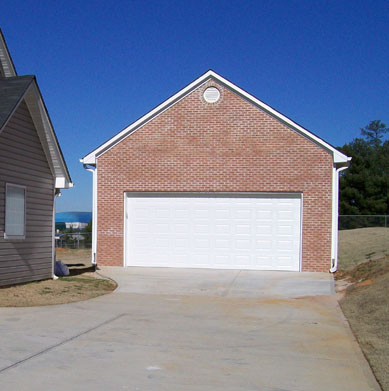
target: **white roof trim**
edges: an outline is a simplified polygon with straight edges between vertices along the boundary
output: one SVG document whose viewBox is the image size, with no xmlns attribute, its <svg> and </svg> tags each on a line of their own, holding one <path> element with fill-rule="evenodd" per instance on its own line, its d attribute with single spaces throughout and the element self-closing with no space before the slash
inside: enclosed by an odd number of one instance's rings
<svg viewBox="0 0 389 391">
<path fill-rule="evenodd" d="M 266 104 L 211 70 L 210 70 L 197 79 L 139 119 L 127 127 L 103 144 L 80 160 L 84 164 L 96 165 L 96 158 L 114 146 L 142 126 L 180 100 L 195 89 L 212 78 L 221 83 L 246 99 L 253 104 L 259 107 L 312 141 L 329 151 L 333 153 L 334 163 L 346 163 L 351 159 L 323 140 L 302 127 L 290 119 Z"/>
<path fill-rule="evenodd" d="M 29 86 L 24 98 L 29 110 L 40 139 L 44 151 L 55 180 L 55 188 L 66 188 L 73 187 L 64 159 L 56 138 L 55 133 L 38 87 L 34 78 L 33 83 Z"/>
</svg>

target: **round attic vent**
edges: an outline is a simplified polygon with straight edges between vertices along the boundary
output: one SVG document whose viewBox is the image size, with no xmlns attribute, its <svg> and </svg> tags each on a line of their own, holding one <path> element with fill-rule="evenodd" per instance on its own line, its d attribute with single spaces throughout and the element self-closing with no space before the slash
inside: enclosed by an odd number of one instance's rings
<svg viewBox="0 0 389 391">
<path fill-rule="evenodd" d="M 210 103 L 214 103 L 218 101 L 220 97 L 220 93 L 218 89 L 215 87 L 209 87 L 204 91 L 203 96 L 206 102 Z"/>
</svg>

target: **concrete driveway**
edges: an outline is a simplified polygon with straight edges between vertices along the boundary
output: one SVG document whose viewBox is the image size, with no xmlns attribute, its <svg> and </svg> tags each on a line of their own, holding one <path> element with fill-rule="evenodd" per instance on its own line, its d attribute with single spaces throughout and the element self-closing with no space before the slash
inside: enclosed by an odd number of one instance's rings
<svg viewBox="0 0 389 391">
<path fill-rule="evenodd" d="M 7 390 L 220 390 L 230 391 L 245 390 L 260 391 L 380 390 L 338 307 L 333 291 L 331 275 L 327 274 L 286 273 L 201 270 L 118 268 L 104 268 L 101 272 L 119 280 L 119 288 L 115 293 L 83 302 L 58 306 L 27 308 L 0 308 L 0 390 Z"/>
</svg>

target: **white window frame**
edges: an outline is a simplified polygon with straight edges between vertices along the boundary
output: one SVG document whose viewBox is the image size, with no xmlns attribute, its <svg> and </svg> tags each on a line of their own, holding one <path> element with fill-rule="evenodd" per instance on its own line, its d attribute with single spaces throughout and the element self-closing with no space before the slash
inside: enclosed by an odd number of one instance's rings
<svg viewBox="0 0 389 391">
<path fill-rule="evenodd" d="M 4 231 L 4 239 L 17 240 L 24 240 L 26 237 L 26 186 L 16 184 L 12 183 L 6 183 L 5 194 L 5 210 L 4 208 L 5 213 L 4 226 L 5 224 Z M 7 195 L 8 189 L 9 187 L 13 187 L 22 188 L 24 191 L 24 227 L 23 225 L 24 230 L 23 235 L 7 235 L 7 215 L 6 217 L 7 211 Z"/>
</svg>

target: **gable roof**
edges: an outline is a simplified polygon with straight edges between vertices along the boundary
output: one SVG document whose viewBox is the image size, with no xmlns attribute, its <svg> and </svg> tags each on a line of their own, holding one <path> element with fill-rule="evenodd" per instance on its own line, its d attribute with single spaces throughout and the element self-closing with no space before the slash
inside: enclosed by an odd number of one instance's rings
<svg viewBox="0 0 389 391">
<path fill-rule="evenodd" d="M 208 81 L 213 79 L 242 97 L 249 102 L 266 112 L 286 125 L 310 140 L 319 146 L 325 149 L 333 155 L 334 163 L 348 163 L 351 159 L 331 145 L 290 119 L 229 81 L 210 69 L 197 79 L 156 107 L 145 115 L 134 122 L 94 150 L 79 160 L 84 164 L 95 165 L 97 156 L 98 157 L 128 136 L 176 103 L 197 88 Z"/>
<path fill-rule="evenodd" d="M 0 78 L 0 129 L 2 129 L 14 111 L 17 107 L 24 96 L 29 86 L 33 80 L 35 76 L 23 76 L 19 77 Z"/>
<path fill-rule="evenodd" d="M 55 179 L 55 188 L 68 188 L 73 186 L 67 166 L 65 161 L 49 116 L 42 96 L 34 75 L 22 76 L 17 76 L 16 72 L 3 35 L 0 29 L 0 135 L 11 117 L 22 101 L 26 102 L 28 108 L 35 126 L 48 162 Z"/>
<path fill-rule="evenodd" d="M 3 35 L 1 29 L 0 30 L 0 77 L 12 77 L 17 76 L 16 70 L 11 57 L 7 46 Z"/>
</svg>

